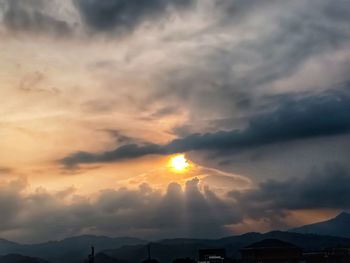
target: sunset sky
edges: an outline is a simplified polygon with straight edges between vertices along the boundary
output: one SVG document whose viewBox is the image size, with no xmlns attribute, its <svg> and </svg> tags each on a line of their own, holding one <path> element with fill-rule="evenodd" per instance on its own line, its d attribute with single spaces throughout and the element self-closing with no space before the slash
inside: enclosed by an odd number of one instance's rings
<svg viewBox="0 0 350 263">
<path fill-rule="evenodd" d="M 0 238 L 32 243 L 84 234 L 137 237 L 155 239 L 170 237 L 220 237 L 254 231 L 284 230 L 307 223 L 323 220 L 350 208 L 350 0 L 44 0 L 0 0 Z"/>
</svg>

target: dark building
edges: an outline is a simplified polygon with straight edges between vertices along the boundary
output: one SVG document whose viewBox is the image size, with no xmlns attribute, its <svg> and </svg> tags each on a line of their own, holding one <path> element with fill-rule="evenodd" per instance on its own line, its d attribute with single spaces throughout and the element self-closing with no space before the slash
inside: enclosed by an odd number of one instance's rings
<svg viewBox="0 0 350 263">
<path fill-rule="evenodd" d="M 201 249 L 203 250 L 199 250 L 199 262 L 202 263 L 224 263 L 226 257 L 226 253 L 225 249 Z"/>
<path fill-rule="evenodd" d="M 350 248 L 334 248 L 332 249 L 327 251 L 327 257 L 329 258 L 329 262 L 332 263 L 349 263 L 350 261 Z"/>
<path fill-rule="evenodd" d="M 310 263 L 349 263 L 350 261 L 350 248 L 331 248 L 333 249 L 328 249 L 324 251 L 316 252 L 308 252 L 303 254 L 303 261 L 301 262 Z"/>
<path fill-rule="evenodd" d="M 337 248 L 329 249 L 326 251 L 326 256 L 328 260 L 327 263 L 349 263 L 350 261 L 350 248 L 340 248 L 341 247 Z"/>
<path fill-rule="evenodd" d="M 242 259 L 242 263 L 297 263 L 301 262 L 302 256 L 302 250 L 290 243 L 275 239 L 265 239 L 265 240 L 255 243 L 240 250 Z"/>
<path fill-rule="evenodd" d="M 328 257 L 326 252 L 308 252 L 303 254 L 303 258 L 301 262 L 310 263 L 328 263 Z"/>
</svg>

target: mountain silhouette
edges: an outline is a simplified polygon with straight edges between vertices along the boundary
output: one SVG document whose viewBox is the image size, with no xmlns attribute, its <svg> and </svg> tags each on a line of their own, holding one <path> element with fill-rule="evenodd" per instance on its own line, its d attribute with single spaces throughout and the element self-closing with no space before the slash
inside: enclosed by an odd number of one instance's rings
<svg viewBox="0 0 350 263">
<path fill-rule="evenodd" d="M 329 220 L 300 227 L 289 230 L 297 233 L 301 233 L 305 234 L 309 233 L 322 235 L 326 235 L 343 237 L 350 238 L 350 213 L 344 212 L 342 212 L 337 216 Z"/>
<path fill-rule="evenodd" d="M 0 239 L 0 255 L 8 254 L 9 251 L 15 251 L 15 249 L 20 245 L 18 244 L 4 239 Z"/>
<path fill-rule="evenodd" d="M 310 251 L 321 250 L 332 247 L 344 246 L 349 247 L 350 245 L 350 239 L 330 236 L 322 236 L 311 234 L 303 234 L 278 231 L 275 231 L 264 234 L 256 233 L 249 233 L 238 236 L 233 236 L 215 240 L 205 239 L 170 239 L 152 243 L 152 257 L 163 263 L 170 263 L 176 258 L 198 258 L 198 249 L 226 248 L 227 256 L 231 258 L 236 258 L 240 256 L 239 250 L 254 243 L 267 239 L 276 239 L 293 244 L 294 245 L 301 248 L 305 251 Z M 138 245 L 136 246 L 127 246 L 112 250 L 106 250 L 102 252 L 111 258 L 131 262 L 140 262 L 147 257 L 147 249 L 145 245 Z"/>
<path fill-rule="evenodd" d="M 24 256 L 16 254 L 8 254 L 10 255 L 0 256 L 0 262 L 3 263 L 48 263 L 50 262 L 41 259 L 29 257 Z"/>
<path fill-rule="evenodd" d="M 37 244 L 28 245 L 20 244 L 4 240 L 0 240 L 0 255 L 13 254 L 18 254 L 31 257 L 42 258 L 52 263 L 65 262 L 69 263 L 82 262 L 86 259 L 90 252 L 91 245 L 96 246 L 96 254 L 107 249 L 115 249 L 127 245 L 145 244 L 147 241 L 141 239 L 125 237 L 113 238 L 101 236 L 85 235 L 75 237 L 67 238 L 60 241 L 53 241 Z"/>
<path fill-rule="evenodd" d="M 51 263 L 77 263 L 86 262 L 92 244 L 96 249 L 95 263 L 128 263 L 141 262 L 148 258 L 147 241 L 141 239 L 131 238 L 117 238 L 90 236 L 80 236 L 78 237 L 68 238 L 61 241 L 55 241 L 31 245 L 23 245 L 4 240 L 0 240 L 0 255 L 15 254 L 19 254 L 27 257 L 36 258 L 36 261 L 29 261 L 29 263 L 45 263 L 37 259 L 41 258 Z M 254 243 L 267 239 L 276 239 L 290 243 L 301 248 L 305 251 L 312 251 L 341 246 L 350 247 L 350 238 L 344 238 L 340 237 L 277 231 L 273 231 L 265 234 L 257 233 L 248 233 L 243 235 L 233 236 L 217 239 L 167 239 L 151 243 L 152 258 L 157 260 L 162 263 L 172 263 L 175 258 L 190 258 L 197 259 L 199 249 L 211 249 L 222 248 L 226 249 L 227 256 L 231 258 L 236 258 L 240 255 L 239 250 Z M 0 259 L 0 263 L 27 263 L 27 261 L 5 261 Z"/>
</svg>

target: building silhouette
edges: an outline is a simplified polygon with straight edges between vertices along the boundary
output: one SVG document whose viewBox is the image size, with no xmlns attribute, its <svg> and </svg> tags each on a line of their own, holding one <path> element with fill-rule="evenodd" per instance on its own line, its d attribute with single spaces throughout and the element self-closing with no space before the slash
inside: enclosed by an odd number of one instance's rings
<svg viewBox="0 0 350 263">
<path fill-rule="evenodd" d="M 303 254 L 303 262 L 308 263 L 349 263 L 350 261 L 350 248 L 345 248 L 340 247 L 336 248 L 333 248 L 322 251 L 314 252 L 307 252 Z"/>
<path fill-rule="evenodd" d="M 226 256 L 226 250 L 224 249 L 201 249 L 203 250 L 199 250 L 199 263 L 224 263 Z"/>
<path fill-rule="evenodd" d="M 290 243 L 275 239 L 266 239 L 248 246 L 240 250 L 242 259 L 242 263 L 297 263 L 302 262 L 302 250 L 298 247 Z"/>
</svg>

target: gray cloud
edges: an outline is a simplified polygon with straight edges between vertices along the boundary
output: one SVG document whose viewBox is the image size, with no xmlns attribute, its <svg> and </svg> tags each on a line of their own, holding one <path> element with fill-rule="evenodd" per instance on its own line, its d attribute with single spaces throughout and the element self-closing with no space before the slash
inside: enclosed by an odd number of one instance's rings
<svg viewBox="0 0 350 263">
<path fill-rule="evenodd" d="M 233 192 L 230 194 L 238 203 L 244 214 L 249 215 L 256 218 L 273 214 L 278 214 L 283 215 L 283 213 L 289 210 L 316 209 L 331 209 L 346 210 L 350 208 L 350 198 L 349 194 L 350 186 L 350 174 L 349 170 L 338 164 L 330 164 L 321 169 L 315 169 L 305 177 L 301 178 L 294 178 L 282 180 L 268 180 L 260 184 L 257 189 L 253 189 L 243 193 Z"/>
<path fill-rule="evenodd" d="M 0 210 L 6 212 L 0 219 L 0 234 L 4 237 L 20 241 L 30 242 L 41 241 L 49 239 L 60 239 L 65 237 L 84 233 L 119 236 L 128 235 L 150 238 L 157 238 L 187 236 L 194 237 L 217 237 L 227 235 L 231 233 L 226 227 L 243 223 L 245 219 L 262 220 L 271 224 L 271 228 L 279 227 L 288 225 L 286 218 L 289 212 L 302 209 L 350 209 L 349 193 L 350 177 L 349 171 L 339 165 L 330 165 L 322 169 L 315 169 L 307 177 L 282 180 L 268 180 L 260 184 L 255 188 L 242 191 L 233 191 L 224 196 L 219 197 L 207 185 L 200 190 L 198 178 L 187 182 L 183 189 L 177 182 L 169 184 L 168 189 L 164 193 L 145 184 L 134 190 L 123 188 L 117 190 L 109 189 L 103 190 L 94 198 L 77 195 L 73 187 L 62 191 L 49 193 L 42 188 L 31 194 L 26 193 L 26 181 L 21 179 L 10 182 L 1 186 L 0 197 Z"/>
<path fill-rule="evenodd" d="M 120 147 L 112 151 L 106 152 L 99 154 L 94 154 L 86 152 L 79 152 L 67 157 L 62 160 L 62 163 L 69 167 L 73 167 L 80 163 L 89 163 L 110 162 L 117 161 L 135 158 L 140 157 L 151 154 L 164 154 L 164 150 L 161 146 L 154 144 L 139 145 L 135 144 L 128 144 Z"/>
<path fill-rule="evenodd" d="M 327 1 L 323 0 L 299 0 L 284 2 L 273 0 L 217 0 L 215 7 L 221 10 L 212 25 L 200 32 L 193 32 L 189 22 L 188 34 L 172 36 L 172 41 L 160 43 L 167 61 L 174 60 L 175 68 L 158 67 L 155 79 L 159 86 L 154 90 L 143 91 L 149 95 L 141 105 L 173 100 L 173 104 L 188 111 L 191 119 L 175 131 L 182 137 L 165 145 L 145 144 L 117 133 L 113 134 L 120 144 L 125 144 L 111 151 L 98 153 L 80 152 L 74 153 L 59 162 L 69 168 L 84 164 L 111 162 L 135 158 L 150 154 L 167 154 L 192 151 L 208 151 L 227 157 L 227 153 L 239 154 L 246 150 L 282 144 L 287 150 L 297 140 L 298 149 L 289 155 L 284 155 L 280 165 L 284 167 L 288 163 L 289 173 L 295 173 L 296 169 L 288 161 L 301 152 L 297 166 L 302 166 L 302 162 L 318 162 L 317 150 L 321 149 L 326 159 L 337 158 L 341 154 L 338 140 L 336 147 L 312 148 L 306 151 L 302 144 L 308 139 L 321 138 L 332 144 L 328 138 L 350 133 L 350 99 L 348 82 L 342 89 L 335 89 L 328 83 L 335 83 L 348 78 L 349 62 L 343 63 L 338 54 L 348 54 L 349 40 L 350 5 L 348 0 Z M 176 233 L 184 221 L 186 213 L 190 214 L 188 229 L 181 231 L 198 235 L 201 229 L 207 229 L 207 236 L 222 233 L 224 225 L 239 222 L 241 217 L 232 203 L 221 200 L 207 188 L 202 192 L 198 191 L 198 181 L 188 182 L 184 191 L 178 184 L 171 184 L 165 196 L 145 184 L 135 191 L 124 189 L 103 191 L 96 200 L 78 198 L 68 205 L 61 203 L 66 193 L 55 194 L 40 191 L 28 196 L 23 195 L 20 188 L 0 189 L 0 210 L 6 212 L 0 224 L 6 230 L 19 231 L 22 237 L 44 239 L 53 236 L 78 234 L 87 229 L 101 233 L 130 234 L 155 234 L 161 230 L 164 235 Z M 243 194 L 232 194 L 241 204 L 240 209 L 252 217 L 258 218 L 264 215 L 276 225 L 287 209 L 332 208 L 348 208 L 348 197 L 340 201 L 338 192 L 346 195 L 349 173 L 341 167 L 331 167 L 306 178 L 265 182 L 256 189 Z M 75 4 L 88 28 L 101 32 L 129 32 L 146 22 L 153 21 L 190 5 L 192 1 L 153 0 L 149 1 L 124 0 L 76 0 Z M 8 29 L 18 32 L 51 33 L 58 36 L 67 34 L 68 23 L 47 13 L 41 8 L 45 1 L 31 0 L 7 0 L 4 22 Z M 96 100 L 83 104 L 86 114 L 107 113 L 115 110 L 116 101 Z M 176 112 L 175 107 L 165 107 L 153 112 L 153 118 L 160 118 Z M 94 66 L 115 74 L 113 61 L 107 60 Z M 202 127 L 193 129 L 189 125 L 196 126 L 195 117 L 210 122 L 210 133 Z M 316 88 L 328 88 L 327 92 L 319 93 L 299 92 Z M 271 168 L 262 155 L 256 154 L 253 162 L 263 159 L 263 165 Z M 321 68 L 315 71 L 303 66 L 309 62 Z M 276 155 L 281 155 L 281 147 L 270 150 Z M 293 91 L 297 95 L 285 94 L 278 96 L 272 94 L 287 92 Z M 250 163 L 245 165 L 257 170 L 260 177 L 261 171 Z M 172 53 L 178 46 L 185 50 Z M 148 68 L 143 73 L 153 77 Z M 165 50 L 175 42 L 176 48 Z M 305 71 L 308 76 L 300 75 L 299 71 Z M 315 143 L 325 145 L 324 141 L 319 140 Z M 210 215 L 221 215 L 214 219 Z M 217 10 L 211 10 L 214 17 Z M 162 38 L 164 31 L 157 37 Z"/>
<path fill-rule="evenodd" d="M 88 26 L 95 30 L 102 31 L 112 31 L 127 32 L 133 29 L 147 20 L 150 21 L 158 18 L 166 13 L 171 9 L 175 10 L 187 8 L 193 3 L 193 0 L 156 0 L 142 1 L 142 2 L 135 0 L 108 0 L 104 1 L 94 0 L 75 0 L 75 4 L 80 12 L 82 17 Z"/>
<path fill-rule="evenodd" d="M 0 231 L 3 230 L 10 230 L 14 222 L 13 223 L 13 218 L 17 216 L 18 212 L 23 208 L 23 204 L 20 195 L 21 191 L 24 190 L 27 185 L 26 179 L 18 179 L 10 182 L 6 184 L 2 184 L 0 187 L 0 209 L 2 212 Z"/>
<path fill-rule="evenodd" d="M 70 34 L 72 30 L 69 25 L 66 21 L 60 20 L 46 13 L 45 14 L 46 1 L 38 0 L 20 1 L 22 0 L 5 0 L 4 3 L 4 15 L 3 22 L 6 27 L 10 30 L 16 32 L 42 33 L 49 34 L 56 36 L 64 36 Z"/>
<path fill-rule="evenodd" d="M 138 189 L 133 190 L 124 188 L 117 190 L 104 190 L 100 192 L 96 199 L 90 199 L 76 194 L 72 188 L 55 193 L 50 193 L 42 189 L 30 194 L 25 194 L 25 184 L 18 186 L 19 182 L 13 182 L 6 186 L 1 188 L 0 199 L 0 210 L 6 212 L 0 219 L 1 226 L 0 233 L 3 237 L 29 242 L 56 239 L 88 232 L 93 234 L 116 235 L 128 235 L 158 238 L 169 236 L 213 236 L 217 237 L 225 234 L 225 225 L 238 222 L 242 219 L 234 208 L 230 199 L 221 199 L 208 189 L 201 192 L 198 185 L 199 181 L 197 179 L 188 182 L 184 189 L 179 185 L 175 183 L 170 184 L 166 192 L 162 193 L 146 184 L 140 185 Z M 215 208 L 216 214 L 210 213 Z"/>
<path fill-rule="evenodd" d="M 135 158 L 151 154 L 168 154 L 201 150 L 217 152 L 219 154 L 229 151 L 234 153 L 238 153 L 243 150 L 271 144 L 283 143 L 298 140 L 328 136 L 347 134 L 350 132 L 350 102 L 349 83 L 338 89 L 327 91 L 317 95 L 311 95 L 301 98 L 293 96 L 285 97 L 285 100 L 275 102 L 275 109 L 268 113 L 257 115 L 249 120 L 247 127 L 240 130 L 224 131 L 220 131 L 215 133 L 199 134 L 193 134 L 186 137 L 174 140 L 165 145 L 148 144 L 144 145 L 131 144 L 120 147 L 112 151 L 101 153 L 97 153 L 79 152 L 64 158 L 61 162 L 68 167 L 72 167 L 81 164 L 87 163 L 110 162 Z"/>
<path fill-rule="evenodd" d="M 215 133 L 203 134 L 194 134 L 184 138 L 173 141 L 167 145 L 167 149 L 172 149 L 176 152 L 195 150 L 229 150 L 238 151 L 247 148 L 270 144 L 288 142 L 288 141 L 349 133 L 350 129 L 349 113 L 350 111 L 350 94 L 347 86 L 344 90 L 326 92 L 319 95 L 306 97 L 300 99 L 291 97 L 280 103 L 277 102 L 277 108 L 271 112 L 253 117 L 248 123 L 247 127 L 241 130 L 225 131 Z"/>
<path fill-rule="evenodd" d="M 118 145 L 123 145 L 128 144 L 137 143 L 141 142 L 138 139 L 130 137 L 130 136 L 125 135 L 122 131 L 114 129 L 107 129 L 103 130 L 99 130 L 108 134 L 115 140 Z"/>
<path fill-rule="evenodd" d="M 337 55 L 341 50 L 348 50 L 350 35 L 346 29 L 350 23 L 349 17 L 350 7 L 348 1 L 340 1 L 335 5 L 323 0 L 283 2 L 271 0 L 257 1 L 237 1 L 225 0 L 216 2 L 216 8 L 222 10 L 216 18 L 212 25 L 200 34 L 191 35 L 187 40 L 174 40 L 183 43 L 192 42 L 198 47 L 185 54 L 189 57 L 188 63 L 181 63 L 181 67 L 174 67 L 159 73 L 160 87 L 149 98 L 158 101 L 159 99 L 175 101 L 190 111 L 191 123 L 201 122 L 199 116 L 205 116 L 214 120 L 244 116 L 258 110 L 262 101 L 262 96 L 278 92 L 315 89 L 330 86 L 347 78 L 349 63 L 342 63 Z M 321 68 L 319 72 L 304 76 L 299 72 L 309 63 L 316 64 Z M 323 61 L 323 56 L 330 57 L 327 61 L 331 60 L 338 67 L 330 69 L 322 65 Z M 217 36 L 218 41 L 210 41 Z M 247 34 L 252 37 L 243 37 Z"/>
</svg>

